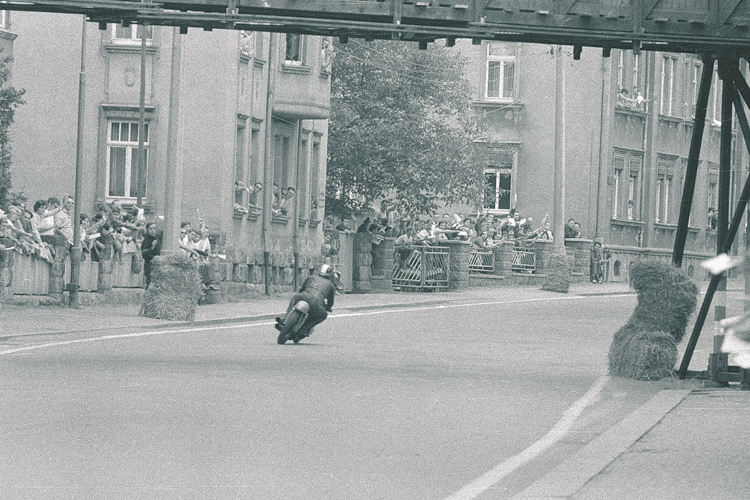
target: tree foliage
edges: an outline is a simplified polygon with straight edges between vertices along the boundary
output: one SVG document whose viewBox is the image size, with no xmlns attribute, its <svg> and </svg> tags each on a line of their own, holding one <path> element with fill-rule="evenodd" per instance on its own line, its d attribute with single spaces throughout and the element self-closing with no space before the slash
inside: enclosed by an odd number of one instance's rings
<svg viewBox="0 0 750 500">
<path fill-rule="evenodd" d="M 464 203 L 474 204 L 481 196 L 484 149 L 473 142 L 479 131 L 470 109 L 471 86 L 463 77 L 464 60 L 457 50 L 433 45 L 427 50 L 419 50 L 413 43 L 382 41 L 362 42 L 354 40 L 347 44 L 336 46 L 336 58 L 332 73 L 331 115 L 329 129 L 326 204 L 326 213 L 340 215 L 364 209 L 384 196 L 394 197 L 403 208 L 412 214 L 432 214 L 441 205 Z"/>
<path fill-rule="evenodd" d="M 0 59 L 0 206 L 5 206 L 8 201 L 9 192 L 12 186 L 10 173 L 11 157 L 11 151 L 9 135 L 9 129 L 14 120 L 15 111 L 17 107 L 25 103 L 22 98 L 26 90 L 18 90 L 11 86 L 7 85 L 10 78 L 10 65 L 13 59 L 10 55 Z"/>
</svg>

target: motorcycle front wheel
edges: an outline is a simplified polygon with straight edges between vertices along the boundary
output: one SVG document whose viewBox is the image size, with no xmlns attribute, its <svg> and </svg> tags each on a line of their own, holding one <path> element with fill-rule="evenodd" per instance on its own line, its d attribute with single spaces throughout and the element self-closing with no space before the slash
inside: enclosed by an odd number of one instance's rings
<svg viewBox="0 0 750 500">
<path fill-rule="evenodd" d="M 283 326 L 278 336 L 277 340 L 278 344 L 285 344 L 288 339 L 296 332 L 296 328 L 299 324 L 302 317 L 303 313 L 296 309 L 292 309 L 289 313 L 286 318 Z"/>
</svg>

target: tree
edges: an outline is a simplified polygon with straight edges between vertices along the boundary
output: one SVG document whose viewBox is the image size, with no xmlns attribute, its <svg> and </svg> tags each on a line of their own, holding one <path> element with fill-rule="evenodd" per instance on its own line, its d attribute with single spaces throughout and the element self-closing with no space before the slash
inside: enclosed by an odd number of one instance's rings
<svg viewBox="0 0 750 500">
<path fill-rule="evenodd" d="M 10 76 L 10 70 L 9 66 L 13 60 L 12 56 L 7 56 L 0 60 L 0 206 L 5 206 L 8 201 L 9 192 L 12 186 L 10 173 L 11 157 L 11 151 L 9 135 L 9 129 L 14 120 L 15 111 L 17 107 L 25 103 L 21 98 L 25 94 L 25 90 L 18 90 L 11 86 L 7 86 Z"/>
<path fill-rule="evenodd" d="M 332 72 L 331 115 L 329 126 L 326 207 L 327 214 L 341 215 L 365 209 L 374 201 L 385 196 L 394 197 L 400 206 L 410 214 L 433 214 L 440 206 L 467 203 L 474 205 L 481 196 L 485 148 L 473 141 L 478 135 L 477 121 L 470 111 L 471 86 L 463 77 L 464 60 L 457 51 L 433 45 L 427 50 L 419 50 L 414 43 L 381 41 L 363 42 L 353 40 L 348 45 L 337 44 L 336 59 Z"/>
</svg>

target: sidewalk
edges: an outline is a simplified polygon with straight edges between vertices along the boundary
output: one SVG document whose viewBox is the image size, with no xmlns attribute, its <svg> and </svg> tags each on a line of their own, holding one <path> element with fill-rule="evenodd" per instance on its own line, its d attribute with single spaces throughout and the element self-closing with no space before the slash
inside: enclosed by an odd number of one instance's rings
<svg viewBox="0 0 750 500">
<path fill-rule="evenodd" d="M 662 390 L 630 414 L 583 446 L 564 462 L 515 496 L 515 500 L 690 499 L 731 499 L 750 498 L 750 480 L 746 464 L 750 463 L 750 448 L 746 445 L 750 438 L 750 391 L 741 391 L 735 386 L 725 389 L 703 389 L 700 381 L 684 381 L 676 389 Z M 54 306 L 32 308 L 4 305 L 0 311 L 0 338 L 33 335 L 59 335 L 129 328 L 161 328 L 240 321 L 270 320 L 286 308 L 289 294 L 259 297 L 253 300 L 201 306 L 197 308 L 194 322 L 175 322 L 138 317 L 139 305 L 98 305 L 72 309 Z M 502 288 L 474 288 L 456 292 L 347 294 L 337 296 L 334 312 L 444 304 L 457 301 L 487 301 L 560 296 L 537 288 L 506 287 Z M 568 294 L 584 296 L 634 294 L 627 283 L 574 283 Z M 729 282 L 728 291 L 741 292 L 744 288 L 744 281 Z M 637 388 L 642 384 L 644 393 L 654 393 L 654 388 L 647 382 L 633 382 Z M 697 361 L 705 368 L 705 357 Z M 708 283 L 701 283 L 704 292 Z"/>
</svg>

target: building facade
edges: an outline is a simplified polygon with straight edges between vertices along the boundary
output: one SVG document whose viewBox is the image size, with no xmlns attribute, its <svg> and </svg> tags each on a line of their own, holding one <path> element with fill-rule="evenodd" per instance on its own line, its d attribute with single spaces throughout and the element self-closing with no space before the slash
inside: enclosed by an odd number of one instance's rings
<svg viewBox="0 0 750 500">
<path fill-rule="evenodd" d="M 163 220 L 164 215 L 196 225 L 201 218 L 211 230 L 213 241 L 226 253 L 243 283 L 270 255 L 274 281 L 280 283 L 293 267 L 313 267 L 321 258 L 327 143 L 327 121 L 330 104 L 330 40 L 312 36 L 225 30 L 205 31 L 193 28 L 183 35 L 174 27 L 146 26 L 144 164 L 139 170 L 141 32 L 145 27 L 86 24 L 84 49 L 85 77 L 82 212 L 92 214 L 96 201 L 119 201 L 126 207 L 141 200 L 147 219 Z M 26 89 L 26 104 L 18 109 L 12 131 L 13 162 L 12 173 L 13 191 L 22 191 L 31 201 L 73 193 L 75 185 L 77 111 L 83 24 L 81 16 L 14 12 L 6 31 L 16 37 L 12 44 L 14 87 Z M 280 189 L 295 188 L 295 194 L 284 211 L 274 211 L 273 183 Z M 264 185 L 254 208 L 248 188 L 259 182 Z M 169 171 L 182 171 L 175 185 L 170 185 Z M 175 197 L 173 213 L 165 214 L 170 195 Z"/>
<path fill-rule="evenodd" d="M 600 238 L 611 247 L 635 247 L 642 251 L 671 252 L 676 231 L 702 67 L 701 58 L 697 55 L 613 50 L 608 58 L 598 49 L 585 49 L 578 60 L 574 60 L 571 47 L 563 47 L 565 98 L 565 214 L 558 214 L 565 220 L 573 218 L 582 224 L 584 238 Z M 494 152 L 495 161 L 484 166 L 486 187 L 482 206 L 502 215 L 514 207 L 539 222 L 547 212 L 554 217 L 555 138 L 556 46 L 485 41 L 479 46 L 467 41 L 457 45 L 468 57 L 468 76 L 475 85 L 473 105 L 487 132 L 482 142 Z M 718 207 L 718 182 L 721 111 L 721 82 L 715 70 L 713 80 L 685 251 L 689 254 L 711 255 L 716 253 L 716 225 L 709 212 Z M 747 152 L 735 119 L 733 126 L 730 217 L 747 175 Z"/>
</svg>

